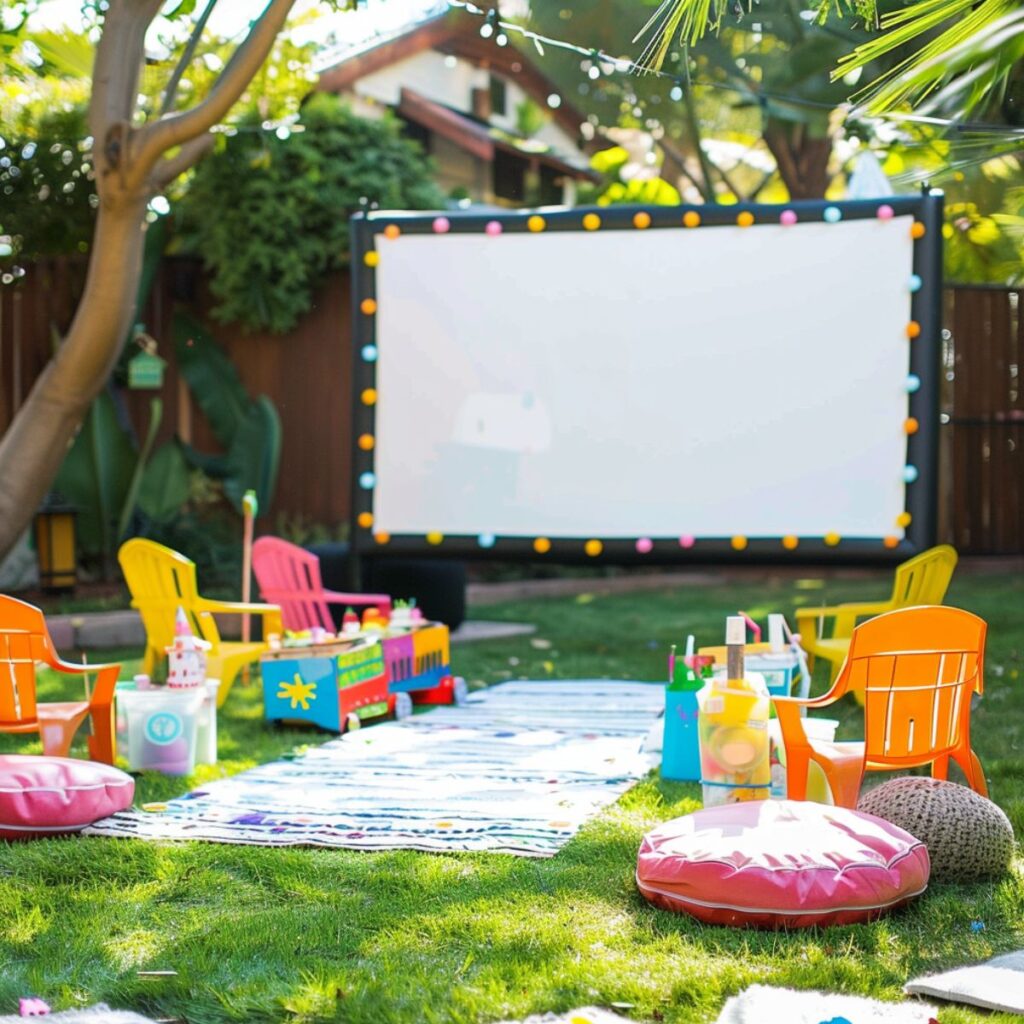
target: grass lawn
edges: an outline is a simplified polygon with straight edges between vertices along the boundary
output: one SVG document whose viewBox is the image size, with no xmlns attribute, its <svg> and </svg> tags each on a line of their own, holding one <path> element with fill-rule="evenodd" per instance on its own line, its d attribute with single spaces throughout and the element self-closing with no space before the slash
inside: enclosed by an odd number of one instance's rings
<svg viewBox="0 0 1024 1024">
<path fill-rule="evenodd" d="M 712 1021 L 726 996 L 753 982 L 831 989 L 895 1000 L 908 976 L 1024 946 L 1024 873 L 1019 858 L 1015 874 L 995 884 L 935 886 L 908 908 L 876 924 L 783 934 L 713 928 L 647 906 L 632 879 L 641 834 L 655 823 L 698 808 L 698 787 L 651 778 L 639 784 L 548 861 L 505 856 L 298 850 L 70 839 L 0 846 L 0 1013 L 13 1012 L 19 995 L 38 994 L 58 1009 L 101 1001 L 154 1016 L 204 1024 L 223 1021 L 482 1022 L 587 1004 L 615 1005 L 635 1020 Z M 726 614 L 741 606 L 758 616 L 804 603 L 885 596 L 887 575 L 876 580 L 820 586 L 816 580 L 694 588 L 603 597 L 590 595 L 487 607 L 480 617 L 537 622 L 537 637 L 455 648 L 455 668 L 476 686 L 519 677 L 664 678 L 667 647 L 694 630 L 700 642 L 718 642 Z M 992 796 L 1024 832 L 1024 764 L 1020 757 L 1024 719 L 1024 688 L 1018 676 L 1024 644 L 1024 581 L 1018 576 L 959 576 L 948 599 L 989 621 L 986 695 L 973 717 L 973 737 L 991 782 Z M 236 687 L 221 717 L 220 764 L 187 780 L 140 777 L 137 801 L 162 800 L 223 772 L 233 773 L 325 736 L 264 727 L 258 686 Z M 950 1007 L 939 1014 L 942 1024 L 1020 1019 Z M 0 750 L 39 751 L 22 737 L 1 737 Z M 851 704 L 840 736 L 856 735 L 858 713 Z M 137 975 L 152 970 L 175 970 L 176 976 L 152 980 Z"/>
</svg>

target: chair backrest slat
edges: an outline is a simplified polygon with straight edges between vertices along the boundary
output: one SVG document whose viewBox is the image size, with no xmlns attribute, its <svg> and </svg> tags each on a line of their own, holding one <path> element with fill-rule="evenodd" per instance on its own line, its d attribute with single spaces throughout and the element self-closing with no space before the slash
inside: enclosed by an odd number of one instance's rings
<svg viewBox="0 0 1024 1024">
<path fill-rule="evenodd" d="M 36 663 L 53 650 L 43 614 L 38 608 L 6 595 L 0 595 L 0 727 L 34 723 L 37 715 L 36 680 Z"/>
<path fill-rule="evenodd" d="M 957 552 L 950 545 L 939 545 L 921 553 L 898 566 L 895 573 L 892 601 L 895 608 L 942 604 L 958 560 Z"/>
</svg>

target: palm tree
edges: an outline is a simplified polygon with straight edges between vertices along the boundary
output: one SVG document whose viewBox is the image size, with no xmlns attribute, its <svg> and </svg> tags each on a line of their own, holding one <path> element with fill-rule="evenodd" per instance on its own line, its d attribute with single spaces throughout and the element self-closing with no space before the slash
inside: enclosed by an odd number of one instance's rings
<svg viewBox="0 0 1024 1024">
<path fill-rule="evenodd" d="M 817 18 L 822 24 L 851 13 L 881 32 L 840 58 L 831 75 L 835 81 L 886 57 L 898 58 L 861 86 L 853 98 L 870 114 L 886 113 L 909 103 L 922 112 L 935 112 L 956 119 L 973 112 L 995 109 L 1012 123 L 1018 120 L 1024 51 L 1024 7 L 1016 0 L 922 0 L 886 14 L 880 0 L 820 0 Z M 650 41 L 644 58 L 653 67 L 660 68 L 675 38 L 690 46 L 710 32 L 718 32 L 727 16 L 738 10 L 741 17 L 758 7 L 735 0 L 664 0 L 644 30 Z"/>
</svg>

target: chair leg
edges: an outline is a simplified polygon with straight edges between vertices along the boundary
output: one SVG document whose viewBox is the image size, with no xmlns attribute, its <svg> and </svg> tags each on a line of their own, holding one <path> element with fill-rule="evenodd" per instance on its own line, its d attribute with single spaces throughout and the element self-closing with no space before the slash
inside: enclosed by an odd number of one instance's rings
<svg viewBox="0 0 1024 1024">
<path fill-rule="evenodd" d="M 89 738 L 88 744 L 91 759 L 111 765 L 115 762 L 116 744 L 114 726 L 114 707 L 110 706 L 98 706 L 90 710 L 92 734 Z"/>
<path fill-rule="evenodd" d="M 948 777 L 948 769 L 949 755 L 943 755 L 932 762 L 931 774 L 933 778 L 940 780 L 946 780 Z"/>
<path fill-rule="evenodd" d="M 951 755 L 963 771 L 970 788 L 984 797 L 988 797 L 988 790 L 983 768 L 979 759 L 971 748 L 964 751 L 958 751 Z"/>
<path fill-rule="evenodd" d="M 787 799 L 802 801 L 806 798 L 809 762 L 808 751 L 796 749 L 787 749 Z"/>
<path fill-rule="evenodd" d="M 45 756 L 67 757 L 75 734 L 86 716 L 87 710 L 73 716 L 63 715 L 48 717 L 43 708 L 38 708 L 39 732 Z"/>
<path fill-rule="evenodd" d="M 833 801 L 836 806 L 856 810 L 863 776 L 863 771 L 852 771 L 839 766 L 821 764 L 832 793 Z"/>
</svg>

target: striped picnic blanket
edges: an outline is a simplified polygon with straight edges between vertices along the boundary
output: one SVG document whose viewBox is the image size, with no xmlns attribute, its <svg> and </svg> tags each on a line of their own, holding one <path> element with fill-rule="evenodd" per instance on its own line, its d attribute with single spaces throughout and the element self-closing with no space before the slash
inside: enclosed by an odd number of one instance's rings
<svg viewBox="0 0 1024 1024">
<path fill-rule="evenodd" d="M 162 813 L 128 810 L 94 824 L 84 834 L 98 836 L 190 840 L 270 846 L 309 845 L 368 850 L 483 851 L 533 856 L 553 856 L 591 816 L 612 802 L 652 767 L 653 759 L 640 748 L 664 701 L 663 687 L 655 684 L 602 680 L 509 682 L 473 693 L 465 706 L 437 708 L 401 721 L 375 725 L 335 739 L 292 760 L 277 761 L 214 782 L 169 803 Z"/>
</svg>

